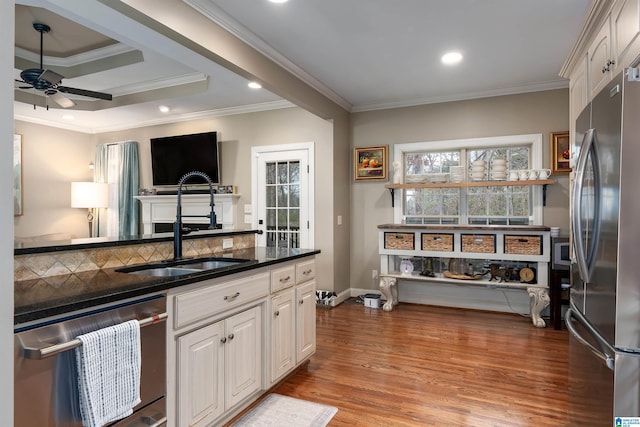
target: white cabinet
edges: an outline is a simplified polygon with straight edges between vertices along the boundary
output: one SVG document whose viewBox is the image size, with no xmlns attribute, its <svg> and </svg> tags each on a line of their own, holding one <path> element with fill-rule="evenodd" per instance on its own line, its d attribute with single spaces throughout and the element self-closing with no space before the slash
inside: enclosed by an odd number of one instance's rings
<svg viewBox="0 0 640 427">
<path fill-rule="evenodd" d="M 178 338 L 177 343 L 179 373 L 177 394 L 179 400 L 178 417 L 180 426 L 207 426 L 226 411 L 247 397 L 261 389 L 262 344 L 261 307 L 257 306 L 221 321 L 196 330 Z"/>
<path fill-rule="evenodd" d="M 224 345 L 221 340 L 226 336 L 223 322 L 219 322 L 180 337 L 177 344 L 178 352 L 177 362 L 179 367 L 177 392 L 179 412 L 179 425 L 190 426 L 206 425 L 221 415 L 224 411 Z"/>
<path fill-rule="evenodd" d="M 167 343 L 167 411 L 171 426 L 206 426 L 223 424 L 244 409 L 269 388 L 315 353 L 315 257 L 311 256 L 299 260 L 279 263 L 272 266 L 189 284 L 169 291 L 167 305 L 169 331 Z"/>
<path fill-rule="evenodd" d="M 589 99 L 593 98 L 612 78 L 615 64 L 615 59 L 612 52 L 610 16 L 607 18 L 587 50 L 587 55 L 589 79 Z"/>
<path fill-rule="evenodd" d="M 315 277 L 315 258 L 283 266 L 272 270 L 272 291 L 274 286 L 278 289 L 286 288 L 272 295 L 271 304 L 271 384 L 274 384 L 315 353 L 316 347 L 315 290 L 316 286 Z"/>
<path fill-rule="evenodd" d="M 272 297 L 272 307 L 271 344 L 272 348 L 271 355 L 271 383 L 274 383 L 293 369 L 296 363 L 295 327 L 296 323 L 295 289 L 291 288 L 280 292 L 276 295 Z"/>
<path fill-rule="evenodd" d="M 296 298 L 297 302 L 296 321 L 296 357 L 297 363 L 301 362 L 308 357 L 315 353 L 316 347 L 316 323 L 315 312 L 316 308 L 315 301 L 315 280 L 312 280 L 296 287 Z"/>
<path fill-rule="evenodd" d="M 634 64 L 640 53 L 640 0 L 618 0 L 613 8 L 611 19 L 612 33 L 615 47 L 614 54 L 616 58 L 616 73 L 620 69 Z"/>
<path fill-rule="evenodd" d="M 571 127 L 570 132 L 571 138 L 575 138 L 575 121 L 579 115 L 588 103 L 589 98 L 589 94 L 587 74 L 587 59 L 585 55 L 579 63 L 570 78 L 570 84 L 569 88 L 570 98 L 570 121 Z"/>
</svg>

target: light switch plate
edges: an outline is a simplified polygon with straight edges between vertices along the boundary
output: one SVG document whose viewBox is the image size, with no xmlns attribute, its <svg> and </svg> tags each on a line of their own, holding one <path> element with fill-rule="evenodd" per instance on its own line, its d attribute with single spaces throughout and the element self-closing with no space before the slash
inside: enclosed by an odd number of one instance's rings
<svg viewBox="0 0 640 427">
<path fill-rule="evenodd" d="M 252 212 L 252 205 L 250 204 L 245 204 L 244 207 L 244 213 L 247 214 L 251 214 Z"/>
<path fill-rule="evenodd" d="M 252 222 L 252 215 L 244 215 L 244 223 L 247 224 L 251 224 Z"/>
</svg>

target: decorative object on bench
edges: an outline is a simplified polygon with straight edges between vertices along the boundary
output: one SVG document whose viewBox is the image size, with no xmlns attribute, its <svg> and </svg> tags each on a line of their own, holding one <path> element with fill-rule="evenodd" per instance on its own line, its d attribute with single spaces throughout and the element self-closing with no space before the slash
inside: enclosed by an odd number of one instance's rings
<svg viewBox="0 0 640 427">
<path fill-rule="evenodd" d="M 507 268 L 501 267 L 499 264 L 493 263 L 490 266 L 490 277 L 489 281 L 493 281 L 494 277 L 499 282 L 509 281 L 511 278 L 511 271 Z"/>
<path fill-rule="evenodd" d="M 528 266 L 521 269 L 520 268 L 519 274 L 520 280 L 525 283 L 535 283 L 536 281 L 536 271 L 534 268 L 530 267 L 527 265 Z"/>
</svg>

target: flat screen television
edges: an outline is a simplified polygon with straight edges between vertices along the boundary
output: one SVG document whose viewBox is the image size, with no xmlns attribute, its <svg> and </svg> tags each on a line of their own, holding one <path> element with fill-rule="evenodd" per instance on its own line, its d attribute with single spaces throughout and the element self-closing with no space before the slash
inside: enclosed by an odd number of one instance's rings
<svg viewBox="0 0 640 427">
<path fill-rule="evenodd" d="M 168 186 L 177 185 L 180 179 L 188 172 L 199 171 L 208 175 L 214 183 L 220 183 L 219 153 L 216 131 L 203 133 L 155 138 L 150 139 L 153 186 Z M 185 184 L 207 183 L 200 176 L 193 176 Z"/>
</svg>

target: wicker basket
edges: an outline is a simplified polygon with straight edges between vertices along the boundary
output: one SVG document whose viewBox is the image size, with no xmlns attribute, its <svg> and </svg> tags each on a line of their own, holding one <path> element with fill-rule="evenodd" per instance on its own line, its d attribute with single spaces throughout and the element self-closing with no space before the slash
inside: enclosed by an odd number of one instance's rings
<svg viewBox="0 0 640 427">
<path fill-rule="evenodd" d="M 461 248 L 462 252 L 487 253 L 496 253 L 496 236 L 493 234 L 485 234 L 481 235 L 473 234 L 462 234 L 461 239 Z"/>
<path fill-rule="evenodd" d="M 415 246 L 415 233 L 404 233 L 384 232 L 385 242 L 385 249 L 406 250 L 414 250 Z"/>
<path fill-rule="evenodd" d="M 421 237 L 422 239 L 422 250 L 425 251 L 448 252 L 453 252 L 453 234 L 422 233 Z"/>
<path fill-rule="evenodd" d="M 504 246 L 506 255 L 507 254 L 541 255 L 543 251 L 542 248 L 542 240 L 541 236 L 505 235 L 504 238 Z"/>
</svg>

